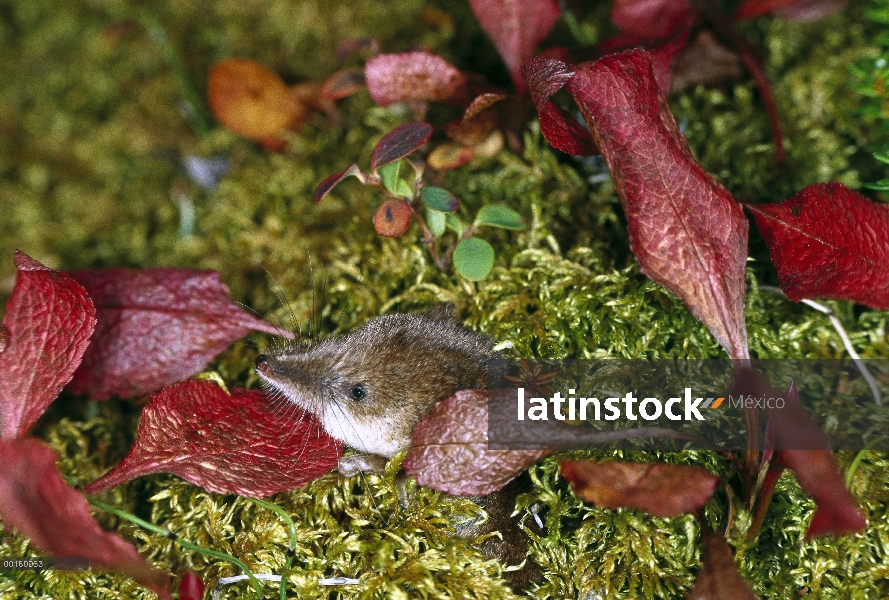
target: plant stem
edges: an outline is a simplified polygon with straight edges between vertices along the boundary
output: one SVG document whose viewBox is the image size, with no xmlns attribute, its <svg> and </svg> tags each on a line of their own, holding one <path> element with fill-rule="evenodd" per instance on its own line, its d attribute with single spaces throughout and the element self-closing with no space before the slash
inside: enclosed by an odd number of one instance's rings
<svg viewBox="0 0 889 600">
<path fill-rule="evenodd" d="M 263 597 L 262 589 L 258 581 L 246 564 L 236 558 L 226 554 L 199 546 L 186 540 L 179 538 L 176 534 L 169 530 L 144 520 L 132 514 L 85 495 L 88 502 L 93 505 L 120 518 L 131 522 L 145 529 L 163 536 L 174 541 L 183 547 L 199 554 L 231 563 L 241 569 L 248 577 L 260 599 Z"/>
<path fill-rule="evenodd" d="M 288 525 L 290 530 L 290 540 L 284 569 L 287 570 L 291 569 L 297 540 L 297 533 L 295 524 L 289 514 L 278 506 L 263 500 L 254 498 L 247 498 L 252 502 L 258 506 L 265 508 L 274 512 L 283 518 Z M 286 600 L 286 579 L 282 573 L 280 584 L 280 600 Z"/>
</svg>

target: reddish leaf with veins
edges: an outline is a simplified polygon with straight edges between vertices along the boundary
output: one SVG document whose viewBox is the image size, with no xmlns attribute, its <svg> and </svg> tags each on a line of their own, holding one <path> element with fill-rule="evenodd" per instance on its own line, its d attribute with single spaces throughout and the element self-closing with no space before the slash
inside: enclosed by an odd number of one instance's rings
<svg viewBox="0 0 889 600">
<path fill-rule="evenodd" d="M 98 566 L 125 573 L 164 599 L 172 599 L 167 589 L 168 577 L 150 566 L 134 547 L 114 533 L 103 531 L 94 520 L 84 497 L 65 482 L 57 470 L 55 452 L 43 443 L 31 438 L 0 442 L 0 517 L 5 527 L 25 536 L 44 553 L 54 556 L 73 556 L 87 558 L 92 566 Z"/>
<path fill-rule="evenodd" d="M 816 20 L 843 9 L 849 4 L 849 0 L 744 0 L 739 7 L 735 17 L 740 19 L 749 18 L 769 13 L 773 13 L 789 19 L 803 21 L 811 21 Z"/>
<path fill-rule="evenodd" d="M 372 99 L 378 104 L 385 106 L 398 102 L 441 102 L 458 105 L 464 105 L 469 102 L 466 75 L 440 57 L 428 52 L 406 52 L 393 54 L 380 54 L 368 60 L 365 65 L 365 75 L 366 83 Z"/>
<path fill-rule="evenodd" d="M 421 121 L 415 121 L 397 127 L 383 136 L 373 150 L 371 160 L 371 169 L 375 170 L 380 167 L 405 157 L 423 146 L 433 133 L 433 127 L 428 123 Z"/>
<path fill-rule="evenodd" d="M 88 394 L 92 399 L 103 400 L 112 396 L 129 397 L 150 393 L 200 372 L 215 357 L 235 341 L 255 330 L 285 336 L 293 335 L 250 315 L 230 300 L 228 287 L 221 282 L 217 272 L 172 268 L 136 269 L 110 268 L 76 272 L 69 274 L 86 288 L 96 305 L 98 322 L 95 335 L 68 389 L 75 394 Z"/>
<path fill-rule="evenodd" d="M 818 297 L 851 300 L 881 310 L 889 310 L 889 206 L 875 203 L 838 183 L 832 182 L 808 186 L 789 199 L 775 204 L 744 205 L 751 211 L 766 242 L 777 271 L 782 290 L 793 300 Z"/>
<path fill-rule="evenodd" d="M 548 35 L 561 13 L 557 0 L 469 0 L 470 5 L 482 27 L 492 40 L 497 50 L 507 67 L 517 91 L 522 94 L 525 90 L 525 83 L 520 70 L 523 63 L 534 55 L 537 47 Z"/>
<path fill-rule="evenodd" d="M 642 49 L 610 55 L 579 67 L 565 86 L 575 99 L 611 172 L 615 187 L 627 216 L 631 247 L 644 273 L 681 298 L 692 313 L 704 323 L 733 359 L 749 357 L 743 309 L 746 289 L 745 270 L 747 243 L 747 223 L 740 206 L 694 159 L 660 91 L 649 53 Z M 559 82 L 567 77 L 551 65 L 544 65 Z M 528 78 L 534 80 L 534 64 Z"/>
<path fill-rule="evenodd" d="M 174 474 L 211 492 L 232 493 L 250 497 L 262 497 L 296 488 L 319 477 L 337 466 L 343 444 L 326 435 L 317 420 L 291 405 L 274 405 L 263 392 L 234 389 L 230 395 L 210 381 L 192 380 L 167 388 L 154 395 L 144 408 L 135 443 L 121 463 L 86 488 L 88 493 L 96 493 L 141 476 L 162 472 Z"/>
<path fill-rule="evenodd" d="M 12 296 L 8 302 L 0 331 L 3 343 L 0 352 L 0 428 L 0 438 L 10 440 L 24 435 L 34 424 L 71 378 L 87 347 L 96 323 L 96 311 L 85 289 L 65 274 L 51 270 L 17 250 L 14 258 L 18 273 Z"/>
<path fill-rule="evenodd" d="M 488 393 L 484 390 L 463 390 L 435 405 L 431 413 L 415 427 L 412 444 L 402 465 L 407 473 L 416 478 L 418 484 L 436 490 L 462 496 L 486 495 L 500 489 L 531 465 L 551 452 L 539 450 L 488 450 Z"/>
<path fill-rule="evenodd" d="M 720 478 L 702 468 L 684 465 L 675 465 L 664 463 L 640 463 L 612 461 L 599 463 L 566 460 L 561 462 L 561 473 L 572 485 L 575 494 L 596 506 L 614 509 L 625 507 L 641 509 L 660 517 L 676 516 L 694 511 L 702 506 L 712 495 Z"/>
<path fill-rule="evenodd" d="M 697 576 L 694 587 L 686 596 L 687 600 L 756 600 L 756 596 L 741 576 L 734 560 L 731 548 L 722 536 L 705 529 L 702 533 L 704 548 L 704 556 L 703 565 Z"/>
</svg>

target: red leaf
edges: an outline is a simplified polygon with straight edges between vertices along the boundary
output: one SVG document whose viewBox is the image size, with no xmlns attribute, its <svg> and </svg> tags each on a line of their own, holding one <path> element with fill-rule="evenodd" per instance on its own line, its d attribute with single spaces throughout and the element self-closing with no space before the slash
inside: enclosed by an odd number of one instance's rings
<svg viewBox="0 0 889 600">
<path fill-rule="evenodd" d="M 631 246 L 643 272 L 681 298 L 692 313 L 704 323 L 732 358 L 745 358 L 749 355 L 743 309 L 746 289 L 745 270 L 747 247 L 747 223 L 740 206 L 693 158 L 659 89 L 648 53 L 642 49 L 609 55 L 579 68 L 567 85 L 568 91 L 574 96 L 607 163 L 627 217 Z"/>
<path fill-rule="evenodd" d="M 316 202 L 320 202 L 334 187 L 346 178 L 350 176 L 356 176 L 361 177 L 361 172 L 357 165 L 353 163 L 352 165 L 342 172 L 333 174 L 326 178 L 320 183 L 316 187 L 314 191 L 314 198 Z"/>
<path fill-rule="evenodd" d="M 436 404 L 431 413 L 414 428 L 413 442 L 402 465 L 407 473 L 416 478 L 418 485 L 456 495 L 485 495 L 500 489 L 525 469 L 550 452 L 539 450 L 488 450 L 488 393 L 484 390 L 464 390 Z"/>
<path fill-rule="evenodd" d="M 543 136 L 554 148 L 572 155 L 587 156 L 598 155 L 599 153 L 591 134 L 584 128 L 569 114 L 548 99 L 557 92 L 574 76 L 574 72 L 559 60 L 537 57 L 522 66 L 522 73 L 526 80 L 532 100 L 536 106 Z"/>
<path fill-rule="evenodd" d="M 336 466 L 342 453 L 342 444 L 327 435 L 315 419 L 290 405 L 275 407 L 263 392 L 234 389 L 230 396 L 213 382 L 192 380 L 167 388 L 154 395 L 144 408 L 135 443 L 122 462 L 86 488 L 89 493 L 96 493 L 141 476 L 160 472 L 172 473 L 211 492 L 232 493 L 252 497 L 262 497 L 296 488 L 319 477 Z"/>
<path fill-rule="evenodd" d="M 366 61 L 364 73 L 368 89 L 373 100 L 378 104 L 385 106 L 398 102 L 427 102 L 432 101 L 460 105 L 465 105 L 468 101 L 466 76 L 439 56 L 426 52 L 404 52 L 406 53 L 380 54 Z"/>
<path fill-rule="evenodd" d="M 788 19 L 803 21 L 811 21 L 816 20 L 843 9 L 849 4 L 849 0 L 744 0 L 739 7 L 735 17 L 745 19 L 773 12 Z"/>
<path fill-rule="evenodd" d="M 179 600 L 203 600 L 205 587 L 203 582 L 199 575 L 193 571 L 189 569 L 184 574 L 177 588 L 179 596 Z"/>
<path fill-rule="evenodd" d="M 428 123 L 421 121 L 417 121 L 404 124 L 394 129 L 383 136 L 374 148 L 371 159 L 371 169 L 373 170 L 402 158 L 421 148 L 431 136 L 434 128 Z"/>
<path fill-rule="evenodd" d="M 96 323 L 94 306 L 83 287 L 66 275 L 48 268 L 17 250 L 14 259 L 18 272 L 16 282 L 3 319 L 2 329 L 4 342 L 0 354 L 0 430 L 1 439 L 14 439 L 23 435 L 30 429 L 71 378 L 87 347 Z"/>
<path fill-rule="evenodd" d="M 719 481 L 717 476 L 699 467 L 661 463 L 610 462 L 566 461 L 561 461 L 561 474 L 572 484 L 574 493 L 586 501 L 601 507 L 615 509 L 625 507 L 641 509 L 660 517 L 676 516 L 699 509 L 712 495 Z"/>
<path fill-rule="evenodd" d="M 448 137 L 465 146 L 474 146 L 483 142 L 498 125 L 500 121 L 500 115 L 496 107 L 509 97 L 505 94 L 493 93 L 485 93 L 478 96 L 472 101 L 459 122 L 448 125 L 446 133 Z"/>
<path fill-rule="evenodd" d="M 374 216 L 374 229 L 381 235 L 387 237 L 400 237 L 407 229 L 411 220 L 411 210 L 408 204 L 404 200 L 387 199 L 378 208 Z"/>
<path fill-rule="evenodd" d="M 612 7 L 611 18 L 615 25 L 622 31 L 639 40 L 661 40 L 672 36 L 680 31 L 687 30 L 698 21 L 698 12 L 685 0 L 614 0 Z"/>
<path fill-rule="evenodd" d="M 867 525 L 856 502 L 847 489 L 826 436 L 799 402 L 798 393 L 795 385 L 791 385 L 787 393 L 782 394 L 773 388 L 760 373 L 746 368 L 740 368 L 737 373 L 731 392 L 733 396 L 748 395 L 755 397 L 785 397 L 785 408 L 769 410 L 764 451 L 765 458 L 773 451 L 773 456 L 762 491 L 763 497 L 770 492 L 784 468 L 790 468 L 794 473 L 801 488 L 815 500 L 817 507 L 806 535 L 807 539 L 827 533 L 841 535 L 863 531 Z"/>
<path fill-rule="evenodd" d="M 168 591 L 168 577 L 150 566 L 132 545 L 113 533 L 102 530 L 93 518 L 86 500 L 63 480 L 56 467 L 56 456 L 52 449 L 35 439 L 27 438 L 0 443 L 0 518 L 6 528 L 12 529 L 27 538 L 42 551 L 53 556 L 84 557 L 92 564 L 127 574 L 164 599 L 172 599 Z"/>
<path fill-rule="evenodd" d="M 705 530 L 702 534 L 704 545 L 704 564 L 697 576 L 694 587 L 685 597 L 689 600 L 756 600 L 756 596 L 741 576 L 735 563 L 731 549 L 722 536 Z"/>
<path fill-rule="evenodd" d="M 202 370 L 214 357 L 223 351 L 234 341 L 254 330 L 285 336 L 290 334 L 248 314 L 229 299 L 229 290 L 216 272 L 171 268 L 161 268 L 138 270 L 113 268 L 81 271 L 69 274 L 86 288 L 96 305 L 98 322 L 95 335 L 69 387 L 74 394 L 88 394 L 92 399 L 103 400 L 112 396 L 129 397 L 150 393 L 170 384 L 187 378 Z"/>
<path fill-rule="evenodd" d="M 889 310 L 889 207 L 871 201 L 838 183 L 833 182 L 808 186 L 789 199 L 776 204 L 745 205 L 753 214 L 759 228 L 768 245 L 783 291 L 793 300 L 818 297 L 851 300 L 882 310 Z"/>
<path fill-rule="evenodd" d="M 490 36 L 497 50 L 507 67 L 517 91 L 522 94 L 525 90 L 525 83 L 520 70 L 523 63 L 533 56 L 539 43 L 545 39 L 561 14 L 557 0 L 469 0 L 470 5 L 485 32 Z"/>
</svg>

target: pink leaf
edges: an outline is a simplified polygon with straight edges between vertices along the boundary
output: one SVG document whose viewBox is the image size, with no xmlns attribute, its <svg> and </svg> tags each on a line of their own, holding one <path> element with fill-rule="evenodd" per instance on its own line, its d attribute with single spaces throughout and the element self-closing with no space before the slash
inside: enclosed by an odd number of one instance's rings
<svg viewBox="0 0 889 600">
<path fill-rule="evenodd" d="M 465 105 L 468 101 L 466 76 L 439 56 L 426 52 L 406 52 L 394 54 L 380 54 L 368 60 L 365 65 L 365 77 L 368 89 L 373 100 L 378 104 L 385 106 L 398 102 L 440 102 L 459 105 Z"/>
<path fill-rule="evenodd" d="M 746 289 L 745 272 L 747 245 L 747 223 L 740 206 L 693 158 L 663 98 L 653 71 L 649 54 L 643 49 L 609 55 L 579 68 L 567 85 L 568 91 L 574 96 L 607 163 L 627 217 L 631 247 L 644 273 L 681 298 L 692 313 L 704 323 L 732 358 L 745 358 L 749 355 L 743 309 Z"/>
<path fill-rule="evenodd" d="M 154 473 L 172 473 L 211 492 L 232 493 L 252 497 L 262 497 L 296 488 L 319 477 L 336 466 L 342 453 L 342 444 L 327 435 L 315 419 L 290 405 L 274 406 L 263 392 L 234 389 L 230 396 L 213 382 L 192 380 L 167 388 L 154 395 L 144 409 L 135 444 L 122 462 L 86 488 L 90 494 L 102 491 L 138 477 Z"/>
<path fill-rule="evenodd" d="M 75 394 L 88 394 L 92 399 L 103 400 L 112 396 L 129 397 L 150 393 L 200 372 L 211 360 L 236 340 L 255 330 L 284 336 L 293 335 L 248 314 L 230 300 L 228 287 L 221 282 L 217 272 L 172 268 L 136 269 L 110 268 L 76 272 L 69 275 L 86 288 L 96 305 L 98 322 L 95 335 L 68 389 Z"/>
<path fill-rule="evenodd" d="M 83 287 L 66 275 L 47 268 L 23 253 L 16 251 L 15 262 L 18 272 L 15 286 L 4 316 L 2 327 L 4 347 L 0 352 L 0 387 L 0 438 L 10 440 L 24 435 L 34 424 L 71 378 L 87 347 L 96 323 L 96 309 Z"/>
<path fill-rule="evenodd" d="M 776 204 L 745 205 L 752 213 L 767 244 L 783 290 L 791 300 L 816 297 L 852 300 L 883 311 L 889 308 L 889 207 L 871 201 L 838 183 L 833 182 L 808 186 L 789 199 Z"/>
<path fill-rule="evenodd" d="M 419 485 L 455 495 L 485 495 L 500 489 L 531 465 L 550 452 L 538 450 L 488 450 L 488 393 L 484 390 L 464 390 L 436 404 L 431 413 L 414 428 L 413 442 L 403 463 L 404 470 L 416 479 Z"/>
<path fill-rule="evenodd" d="M 520 71 L 521 65 L 533 56 L 537 47 L 547 36 L 560 15 L 558 3 L 554 0 L 469 0 L 470 5 L 485 32 L 490 36 L 497 50 L 507 67 L 517 91 L 521 93 L 525 91 L 525 84 Z"/>
<path fill-rule="evenodd" d="M 19 440 L 0 442 L 0 518 L 5 526 L 26 537 L 43 552 L 54 556 L 87 558 L 91 564 L 127 574 L 164 599 L 172 599 L 167 589 L 168 577 L 150 566 L 132 545 L 113 533 L 102 530 L 93 518 L 86 500 L 63 480 L 56 467 L 56 456 L 52 449 L 35 439 L 26 438 Z"/>
<path fill-rule="evenodd" d="M 745 19 L 769 13 L 774 13 L 789 19 L 801 21 L 811 21 L 816 20 L 843 9 L 849 4 L 849 0 L 744 0 L 740 5 L 736 14 L 737 19 Z"/>
<path fill-rule="evenodd" d="M 687 0 L 615 0 L 612 6 L 611 19 L 618 28 L 632 37 L 642 40 L 661 40 L 672 36 L 680 31 L 687 30 L 698 21 L 698 13 Z"/>
<path fill-rule="evenodd" d="M 575 495 L 598 506 L 614 509 L 625 507 L 641 509 L 660 517 L 676 516 L 697 510 L 711 497 L 719 481 L 719 477 L 702 468 L 684 465 L 675 465 L 664 463 L 641 463 L 612 461 L 597 463 L 586 461 L 561 461 L 561 473 L 572 485 Z"/>
<path fill-rule="evenodd" d="M 394 129 L 383 136 L 374 148 L 371 159 L 371 169 L 375 170 L 380 167 L 402 158 L 421 148 L 431 136 L 434 128 L 428 123 L 421 121 L 417 121 L 404 124 Z"/>
</svg>

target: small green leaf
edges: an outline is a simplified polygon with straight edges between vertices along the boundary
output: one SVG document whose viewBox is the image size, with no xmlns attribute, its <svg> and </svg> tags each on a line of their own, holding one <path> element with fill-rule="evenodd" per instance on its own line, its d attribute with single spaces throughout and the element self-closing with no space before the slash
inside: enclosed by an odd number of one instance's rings
<svg viewBox="0 0 889 600">
<path fill-rule="evenodd" d="M 422 202 L 427 206 L 435 210 L 447 213 L 454 212 L 459 209 L 459 202 L 455 196 L 445 189 L 437 187 L 423 187 L 420 193 Z"/>
<path fill-rule="evenodd" d="M 381 167 L 377 171 L 384 187 L 392 194 L 396 194 L 397 184 L 401 161 L 397 160 L 398 161 L 391 162 Z"/>
<path fill-rule="evenodd" d="M 408 200 L 413 197 L 413 191 L 407 182 L 404 179 L 400 178 L 396 182 L 395 189 L 393 192 L 395 195 Z"/>
<path fill-rule="evenodd" d="M 481 208 L 476 217 L 474 226 L 478 227 L 483 225 L 505 229 L 518 230 L 524 229 L 525 225 L 523 220 L 519 214 L 515 211 L 506 207 L 497 205 L 486 205 Z"/>
<path fill-rule="evenodd" d="M 487 276 L 493 267 L 494 259 L 494 250 L 490 244 L 484 240 L 475 237 L 461 240 L 453 254 L 453 263 L 457 271 L 469 280 L 477 281 Z"/>
<path fill-rule="evenodd" d="M 455 232 L 458 236 L 462 236 L 465 229 L 465 225 L 463 223 L 455 214 L 451 213 L 445 213 L 446 222 L 446 226 Z"/>
<path fill-rule="evenodd" d="M 441 236 L 444 232 L 446 227 L 446 214 L 442 212 L 429 208 L 426 208 L 425 213 L 426 224 L 433 235 L 437 237 Z"/>
</svg>

